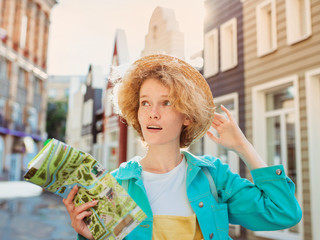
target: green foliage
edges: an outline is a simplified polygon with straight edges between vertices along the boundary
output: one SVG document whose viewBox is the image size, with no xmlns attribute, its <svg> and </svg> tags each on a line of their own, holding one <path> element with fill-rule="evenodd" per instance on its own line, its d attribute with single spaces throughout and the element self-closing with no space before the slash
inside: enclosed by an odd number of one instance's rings
<svg viewBox="0 0 320 240">
<path fill-rule="evenodd" d="M 66 120 L 67 116 L 67 111 L 68 107 L 67 102 L 62 101 L 58 101 L 56 102 L 48 102 L 47 112 L 46 125 L 46 130 L 48 134 L 48 138 L 53 138 L 57 139 L 61 141 L 65 141 Z"/>
</svg>

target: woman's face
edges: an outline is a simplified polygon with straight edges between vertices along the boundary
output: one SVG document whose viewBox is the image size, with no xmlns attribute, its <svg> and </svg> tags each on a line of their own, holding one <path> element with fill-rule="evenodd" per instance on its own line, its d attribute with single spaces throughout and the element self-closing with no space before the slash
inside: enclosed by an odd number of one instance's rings
<svg viewBox="0 0 320 240">
<path fill-rule="evenodd" d="M 150 146 L 154 145 L 175 144 L 180 145 L 180 136 L 183 125 L 188 126 L 190 122 L 185 115 L 179 112 L 173 107 L 169 98 L 169 89 L 162 84 L 158 79 L 150 78 L 145 80 L 141 86 L 139 96 L 139 103 L 138 118 L 141 128 L 144 139 L 148 144 Z"/>
</svg>

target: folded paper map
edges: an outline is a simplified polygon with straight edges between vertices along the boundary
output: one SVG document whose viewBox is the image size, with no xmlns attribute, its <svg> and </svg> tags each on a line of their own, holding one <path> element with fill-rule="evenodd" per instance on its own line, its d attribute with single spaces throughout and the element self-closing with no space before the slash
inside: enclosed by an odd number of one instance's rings
<svg viewBox="0 0 320 240">
<path fill-rule="evenodd" d="M 73 200 L 76 207 L 86 202 L 99 199 L 99 203 L 94 207 L 89 209 L 94 213 L 84 220 L 96 240 L 108 239 L 113 240 L 123 239 L 128 234 L 146 218 L 146 215 L 110 173 L 107 173 L 102 165 L 90 155 L 55 139 L 51 139 L 28 165 L 28 171 L 23 178 L 28 181 L 40 186 L 64 198 L 66 198 L 74 185 L 78 185 L 79 189 L 77 194 Z"/>
</svg>

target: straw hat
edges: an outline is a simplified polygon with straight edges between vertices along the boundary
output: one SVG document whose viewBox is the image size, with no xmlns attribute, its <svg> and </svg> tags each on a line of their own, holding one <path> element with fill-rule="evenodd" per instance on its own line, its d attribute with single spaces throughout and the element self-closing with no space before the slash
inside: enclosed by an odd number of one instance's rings
<svg viewBox="0 0 320 240">
<path fill-rule="evenodd" d="M 209 86 L 207 82 L 200 72 L 189 64 L 182 60 L 176 57 L 164 54 L 156 54 L 152 55 L 149 55 L 141 58 L 135 61 L 133 65 L 136 71 L 144 69 L 151 69 L 158 66 L 171 64 L 174 66 L 178 66 L 180 72 L 184 75 L 186 79 L 194 82 L 202 91 L 206 97 L 208 105 L 208 109 L 211 109 L 211 116 L 210 118 L 203 128 L 196 132 L 194 139 L 192 143 L 196 141 L 202 137 L 206 133 L 210 127 L 213 119 L 214 111 L 214 105 L 212 93 Z"/>
</svg>

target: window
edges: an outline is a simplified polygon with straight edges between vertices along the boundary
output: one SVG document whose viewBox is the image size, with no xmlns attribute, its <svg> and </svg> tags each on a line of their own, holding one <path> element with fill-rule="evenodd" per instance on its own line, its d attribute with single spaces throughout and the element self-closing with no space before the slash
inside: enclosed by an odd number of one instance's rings
<svg viewBox="0 0 320 240">
<path fill-rule="evenodd" d="M 204 75 L 205 77 L 209 77 L 214 75 L 218 72 L 219 68 L 218 64 L 219 60 L 218 47 L 218 31 L 217 29 L 213 29 L 213 30 L 205 34 L 205 40 L 204 45 L 205 43 L 204 59 Z"/>
<path fill-rule="evenodd" d="M 13 121 L 16 125 L 22 125 L 23 123 L 23 115 L 22 108 L 19 103 L 13 103 L 11 109 L 11 117 Z"/>
<path fill-rule="evenodd" d="M 155 25 L 153 26 L 152 37 L 154 41 L 155 39 L 155 42 L 158 38 L 158 30 L 157 25 Z"/>
<path fill-rule="evenodd" d="M 0 113 L 3 114 L 4 114 L 6 102 L 6 99 L 1 97 L 0 98 Z"/>
<path fill-rule="evenodd" d="M 41 80 L 39 78 L 35 77 L 33 78 L 34 82 L 33 80 L 34 86 L 34 93 L 36 94 L 40 94 L 41 90 Z"/>
<path fill-rule="evenodd" d="M 33 133 L 34 132 L 37 130 L 38 122 L 38 113 L 36 109 L 37 108 L 32 107 L 30 109 L 29 107 L 28 114 L 28 123 Z"/>
<path fill-rule="evenodd" d="M 239 162 L 240 160 L 237 154 L 233 151 L 229 151 L 225 148 L 217 144 L 213 141 L 206 135 L 204 137 L 204 154 L 208 154 L 217 157 L 224 163 L 228 164 L 232 172 L 240 174 Z M 238 102 L 239 96 L 238 98 L 238 93 L 233 93 L 215 98 L 214 101 L 217 107 L 223 105 L 230 111 L 234 118 L 238 121 Z M 229 227 L 230 229 L 230 233 L 233 237 L 240 236 L 240 225 L 231 225 L 231 223 Z M 218 136 L 217 132 L 211 128 L 210 131 L 214 133 L 217 137 Z M 218 108 L 218 113 L 226 114 L 222 110 Z"/>
<path fill-rule="evenodd" d="M 269 165 L 283 164 L 287 175 L 292 179 L 296 186 L 297 201 L 302 202 L 301 175 L 301 164 L 299 115 L 298 76 L 292 76 L 287 78 L 277 80 L 272 82 L 257 86 L 252 89 L 252 98 L 253 110 L 252 114 L 253 124 L 253 142 L 257 150 Z M 300 239 L 302 232 L 302 222 L 292 228 L 280 231 L 272 232 L 255 232 L 256 235 L 270 238 L 293 239 Z"/>
<path fill-rule="evenodd" d="M 312 212 L 311 217 L 311 223 L 312 235 L 314 239 L 320 239 L 320 214 L 317 214 L 320 212 L 319 199 L 319 190 L 320 177 L 319 173 L 320 169 L 320 163 L 319 159 L 320 153 L 319 143 L 320 131 L 319 123 L 320 119 L 320 111 L 319 113 L 320 105 L 320 68 L 316 68 L 308 71 L 305 74 L 305 82 L 306 88 L 305 92 L 306 96 L 307 120 L 308 142 L 308 153 L 310 177 L 310 199 Z"/>
<path fill-rule="evenodd" d="M 19 68 L 18 77 L 18 86 L 21 87 L 25 87 L 25 71 L 21 68 Z"/>
<path fill-rule="evenodd" d="M 295 143 L 295 122 L 294 95 L 293 86 L 289 85 L 270 93 L 266 93 L 266 109 L 265 116 L 266 122 L 267 144 L 267 159 L 268 165 L 272 165 L 283 164 L 287 167 L 287 173 L 292 180 L 296 183 L 296 171 L 295 158 L 296 154 Z"/>
<path fill-rule="evenodd" d="M 237 66 L 238 62 L 237 40 L 237 22 L 236 18 L 234 18 L 221 25 L 220 30 L 220 35 L 221 57 L 221 71 L 225 71 L 233 68 Z"/>
<path fill-rule="evenodd" d="M 287 44 L 290 45 L 296 43 L 305 39 L 311 36 L 312 31 L 311 28 L 310 2 L 310 0 L 286 0 L 286 14 L 287 36 Z"/>
<path fill-rule="evenodd" d="M 274 0 L 269 0 L 263 2 L 256 7 L 256 22 L 257 44 L 257 55 L 262 56 L 271 53 L 277 49 L 277 42 L 276 19 L 276 9 Z"/>
<path fill-rule="evenodd" d="M 239 173 L 239 158 L 234 152 L 226 150 L 225 148 L 220 145 L 219 145 L 212 141 L 209 137 L 205 135 L 204 146 L 204 154 L 207 154 L 218 157 L 223 163 L 225 163 L 229 164 L 231 170 L 236 173 Z M 232 94 L 225 95 L 214 99 L 215 104 L 217 107 L 221 105 L 221 104 L 225 106 L 231 113 L 236 120 L 238 120 L 238 94 L 236 93 L 230 93 Z M 216 135 L 217 135 L 216 131 L 212 128 L 208 129 L 212 132 Z M 225 115 L 225 114 L 219 107 L 217 111 Z"/>
<path fill-rule="evenodd" d="M 0 80 L 8 81 L 7 80 L 7 63 L 5 58 L 0 57 Z"/>
<path fill-rule="evenodd" d="M 83 126 L 90 124 L 92 124 L 93 110 L 93 99 L 91 99 L 87 100 L 84 104 L 83 113 Z"/>
<path fill-rule="evenodd" d="M 6 103 L 6 99 L 5 99 L 1 97 L 0 98 L 0 126 L 3 126 L 4 122 L 5 110 Z"/>
</svg>

